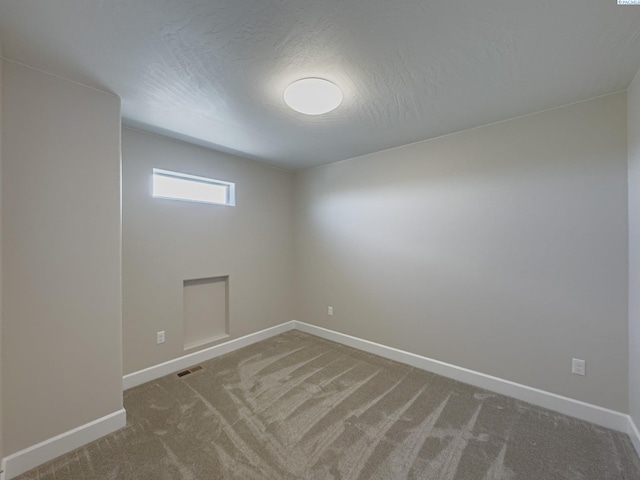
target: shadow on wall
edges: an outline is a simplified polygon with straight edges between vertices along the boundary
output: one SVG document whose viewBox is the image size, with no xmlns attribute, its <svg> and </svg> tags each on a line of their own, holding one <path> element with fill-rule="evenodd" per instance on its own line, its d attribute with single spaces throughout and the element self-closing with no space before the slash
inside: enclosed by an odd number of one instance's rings
<svg viewBox="0 0 640 480">
<path fill-rule="evenodd" d="M 626 300 L 626 166 L 621 111 L 623 96 L 609 97 L 301 172 L 297 181 L 297 254 L 301 319 L 322 325 L 413 352 L 554 391 L 554 386 L 545 385 L 545 375 L 555 376 L 557 385 L 572 381 L 563 365 L 574 351 L 591 352 L 602 338 L 613 345 L 622 342 Z M 523 375 L 505 364 L 532 361 L 540 356 L 540 347 L 547 353 L 539 366 L 522 366 Z M 603 374 L 616 371 L 604 352 L 592 356 L 603 355 Z M 326 304 L 336 307 L 333 318 L 326 317 Z M 554 373 L 543 373 L 545 362 Z M 495 360 L 487 360 L 489 350 Z"/>
</svg>

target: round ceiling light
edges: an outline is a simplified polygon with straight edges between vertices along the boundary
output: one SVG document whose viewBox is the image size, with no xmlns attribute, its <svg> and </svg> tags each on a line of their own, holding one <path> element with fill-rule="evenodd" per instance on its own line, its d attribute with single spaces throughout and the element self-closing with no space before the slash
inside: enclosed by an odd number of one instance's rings
<svg viewBox="0 0 640 480">
<path fill-rule="evenodd" d="M 341 90 L 333 83 L 327 80 L 319 78 L 306 78 L 294 82 L 287 87 L 284 92 L 284 100 L 289 107 L 298 112 L 308 115 L 319 115 L 327 113 L 335 109 L 341 104 L 343 96 Z"/>
</svg>

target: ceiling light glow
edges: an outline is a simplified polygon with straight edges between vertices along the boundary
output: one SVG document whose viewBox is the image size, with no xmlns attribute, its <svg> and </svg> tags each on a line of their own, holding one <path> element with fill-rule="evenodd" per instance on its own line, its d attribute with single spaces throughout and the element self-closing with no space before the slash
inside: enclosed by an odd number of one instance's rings
<svg viewBox="0 0 640 480">
<path fill-rule="evenodd" d="M 343 98 L 341 90 L 333 83 L 327 80 L 319 78 L 306 78 L 294 82 L 285 89 L 284 96 L 284 101 L 289 107 L 298 112 L 308 115 L 319 115 L 327 113 L 338 107 L 341 103 Z"/>
</svg>

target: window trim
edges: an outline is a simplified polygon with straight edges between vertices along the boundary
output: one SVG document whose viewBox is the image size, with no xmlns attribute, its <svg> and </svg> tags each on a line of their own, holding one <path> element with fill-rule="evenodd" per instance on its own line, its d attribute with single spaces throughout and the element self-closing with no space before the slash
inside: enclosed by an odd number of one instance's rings
<svg viewBox="0 0 640 480">
<path fill-rule="evenodd" d="M 196 203 L 200 203 L 214 205 L 231 206 L 235 206 L 235 183 L 211 178 L 204 177 L 178 172 L 156 168 L 153 168 L 152 177 L 152 197 L 157 198 Z M 157 176 L 208 184 L 226 187 L 226 198 L 224 203 L 210 201 L 181 198 L 163 195 L 158 195 L 154 194 L 153 181 L 156 175 Z"/>
</svg>

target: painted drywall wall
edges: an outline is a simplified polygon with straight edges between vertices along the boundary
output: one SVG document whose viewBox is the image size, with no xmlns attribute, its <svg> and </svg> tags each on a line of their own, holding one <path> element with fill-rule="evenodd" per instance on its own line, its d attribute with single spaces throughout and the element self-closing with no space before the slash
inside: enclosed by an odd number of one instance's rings
<svg viewBox="0 0 640 480">
<path fill-rule="evenodd" d="M 640 72 L 628 89 L 627 96 L 628 181 L 629 215 L 629 412 L 636 425 L 640 426 Z"/>
<path fill-rule="evenodd" d="M 8 455 L 114 412 L 122 408 L 120 188 L 120 103 L 117 97 L 5 60 L 3 72 L 2 284 L 4 288 L 2 308 L 3 330 L 3 382 L 4 454 Z"/>
<path fill-rule="evenodd" d="M 296 179 L 296 251 L 297 319 L 481 372 L 623 412 L 627 412 L 627 267 L 626 96 L 622 93 L 300 172 Z M 587 377 L 571 375 L 571 357 L 587 360 Z M 334 316 L 327 316 L 328 305 L 334 306 Z"/>
<path fill-rule="evenodd" d="M 2 277 L 0 273 L 0 459 L 4 458 L 3 451 L 3 433 L 2 410 L 2 364 L 4 363 L 2 357 L 2 283 Z M 2 41 L 0 31 L 0 216 L 1 216 L 2 209 L 2 138 L 3 92 L 2 83 L 3 85 L 3 76 L 2 72 L 3 68 Z M 0 220 L 0 271 L 1 273 L 2 257 L 2 225 Z"/>
<path fill-rule="evenodd" d="M 131 129 L 123 129 L 123 293 L 124 359 L 125 373 L 130 373 L 215 344 L 211 343 L 184 351 L 183 308 L 183 281 L 229 275 L 229 339 L 244 335 L 293 319 L 293 174 L 262 165 L 256 162 Z M 232 207 L 153 198 L 151 192 L 153 167 L 233 182 L 236 186 L 236 206 Z M 166 343 L 156 345 L 156 331 L 166 331 Z"/>
</svg>

